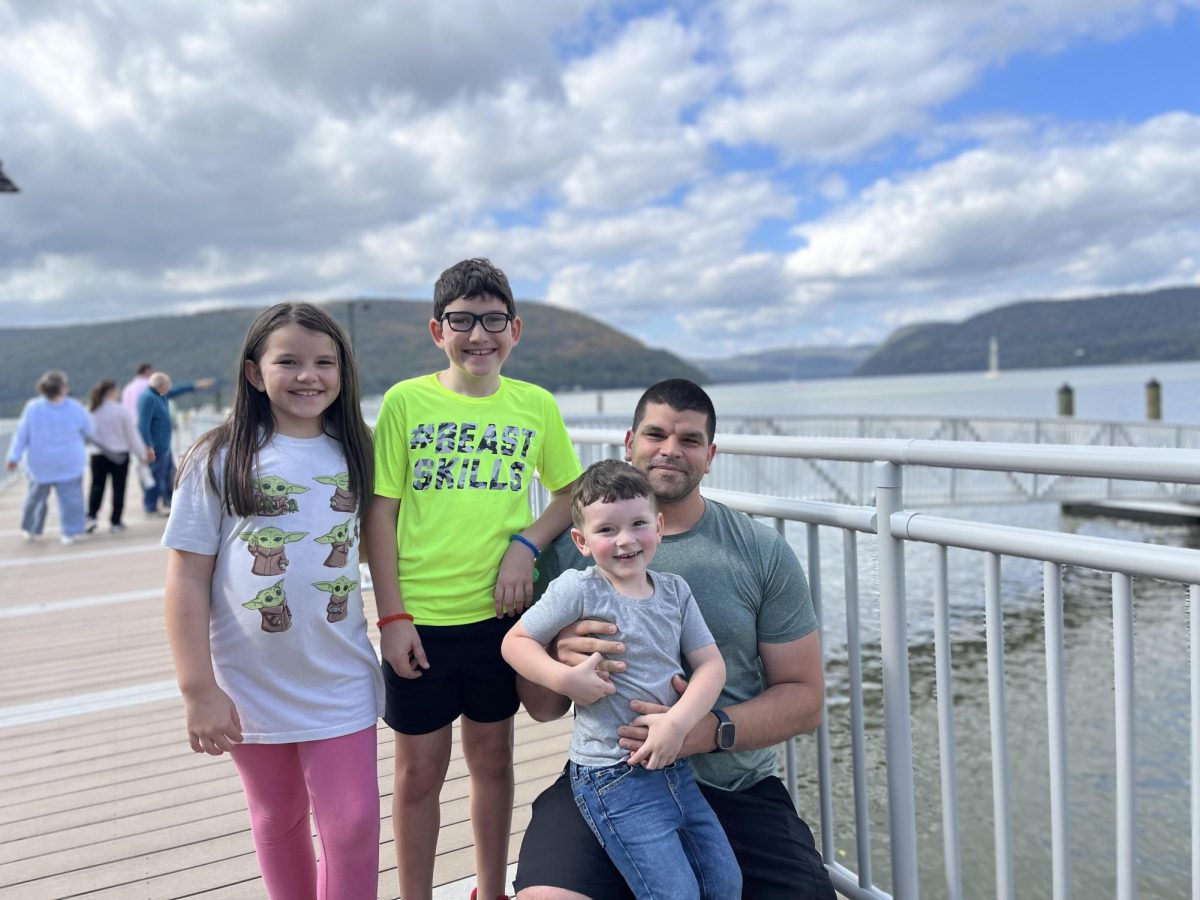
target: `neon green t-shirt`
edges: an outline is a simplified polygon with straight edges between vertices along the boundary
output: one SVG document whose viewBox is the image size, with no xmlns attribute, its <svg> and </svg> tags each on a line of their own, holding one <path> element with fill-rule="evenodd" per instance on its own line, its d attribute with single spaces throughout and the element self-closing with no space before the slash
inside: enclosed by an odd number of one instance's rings
<svg viewBox="0 0 1200 900">
<path fill-rule="evenodd" d="M 493 594 L 498 566 L 509 544 L 509 535 L 525 529 L 533 520 L 527 493 L 536 472 L 544 486 L 553 492 L 572 483 L 582 470 L 553 396 L 536 385 L 503 377 L 496 393 L 484 398 L 465 397 L 442 386 L 435 373 L 396 383 L 384 397 L 375 428 L 375 493 L 401 501 L 397 522 L 398 578 L 405 609 L 424 625 L 463 625 L 494 616 Z"/>
</svg>

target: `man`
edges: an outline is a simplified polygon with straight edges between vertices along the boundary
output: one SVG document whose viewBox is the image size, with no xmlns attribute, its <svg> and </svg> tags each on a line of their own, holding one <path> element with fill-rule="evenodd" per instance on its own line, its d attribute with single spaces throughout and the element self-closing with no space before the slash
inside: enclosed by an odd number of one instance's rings
<svg viewBox="0 0 1200 900">
<path fill-rule="evenodd" d="M 160 498 L 165 512 L 169 512 L 175 474 L 175 466 L 171 446 L 173 425 L 168 401 L 174 397 L 191 391 L 207 389 L 215 383 L 215 378 L 206 378 L 172 388 L 172 380 L 165 372 L 155 372 L 148 378 L 148 386 L 138 399 L 138 426 L 145 445 L 154 451 L 154 458 L 149 467 L 154 484 L 144 489 L 144 509 L 147 515 L 156 515 Z"/>
<path fill-rule="evenodd" d="M 705 795 L 725 830 L 743 871 L 744 897 L 764 900 L 835 897 L 809 827 L 798 817 L 784 785 L 776 775 L 775 744 L 816 728 L 822 716 L 824 687 L 818 634 L 804 571 L 785 540 L 774 530 L 701 495 L 698 488 L 714 457 L 715 412 L 708 394 L 692 382 L 675 378 L 650 387 L 639 401 L 626 442 L 625 458 L 648 475 L 664 519 L 664 536 L 654 568 L 682 576 L 689 583 L 726 662 L 727 679 L 717 707 L 686 736 L 679 756 L 688 756 Z M 606 900 L 632 897 L 574 803 L 565 775 L 538 797 L 521 849 L 515 882 L 519 900 Z M 561 633 L 553 649 L 562 660 L 573 664 L 594 651 L 617 656 L 608 667 L 620 671 L 623 644 L 592 635 L 618 633 L 618 625 L 583 621 Z M 518 678 L 519 693 L 531 715 L 542 721 L 562 715 L 570 704 L 565 698 Z M 583 560 L 562 537 L 544 552 L 538 566 L 547 580 L 566 567 L 583 568 Z M 647 732 L 634 716 L 661 712 L 663 708 L 634 701 L 629 724 L 617 730 L 622 748 L 637 749 Z"/>
</svg>

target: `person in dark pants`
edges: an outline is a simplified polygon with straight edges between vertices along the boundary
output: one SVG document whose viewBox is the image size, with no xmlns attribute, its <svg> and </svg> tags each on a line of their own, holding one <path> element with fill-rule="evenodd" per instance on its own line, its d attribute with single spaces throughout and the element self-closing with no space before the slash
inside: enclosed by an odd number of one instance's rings
<svg viewBox="0 0 1200 900">
<path fill-rule="evenodd" d="M 165 512 L 169 512 L 175 475 L 175 466 L 171 444 L 173 425 L 168 401 L 172 398 L 194 390 L 207 389 L 216 382 L 212 377 L 173 387 L 170 376 L 163 372 L 155 372 L 149 379 L 149 386 L 141 395 L 138 401 L 138 429 L 146 446 L 154 451 L 155 456 L 149 467 L 154 480 L 154 485 L 144 488 L 144 509 L 147 515 L 156 515 L 160 499 Z"/>
<path fill-rule="evenodd" d="M 647 474 L 665 522 L 654 569 L 682 576 L 687 582 L 725 660 L 728 678 L 714 710 L 688 733 L 678 756 L 688 758 L 701 789 L 725 831 L 743 874 L 743 897 L 758 900 L 833 900 L 835 893 L 809 828 L 800 818 L 776 770 L 775 745 L 819 726 L 823 712 L 824 688 L 819 635 L 805 573 L 785 539 L 773 529 L 700 494 L 699 487 L 715 456 L 716 415 L 707 393 L 691 382 L 676 378 L 651 387 L 639 401 L 625 444 L 625 459 Z M 519 900 L 623 900 L 634 897 L 581 815 L 565 774 L 534 801 L 514 880 Z M 549 647 L 560 661 L 574 665 L 595 651 L 606 655 L 608 671 L 624 671 L 623 645 L 612 638 L 613 624 L 585 620 L 563 630 Z M 520 678 L 517 690 L 533 718 L 544 721 L 566 713 L 568 699 Z M 547 581 L 566 568 L 585 567 L 568 534 L 555 540 L 538 559 L 541 576 Z M 666 711 L 664 707 L 642 701 L 631 702 L 630 723 L 617 729 L 621 747 L 633 753 L 648 734 L 641 717 Z M 676 690 L 686 690 L 686 682 L 677 678 Z"/>
<path fill-rule="evenodd" d="M 154 453 L 144 444 L 133 416 L 119 400 L 117 384 L 111 380 L 102 380 L 91 389 L 89 407 L 95 426 L 95 433 L 89 444 L 91 480 L 85 524 L 85 530 L 91 534 L 97 527 L 97 520 L 107 482 L 111 480 L 113 490 L 110 523 L 112 533 L 124 531 L 122 520 L 130 455 L 134 454 L 147 465 L 154 459 Z"/>
</svg>

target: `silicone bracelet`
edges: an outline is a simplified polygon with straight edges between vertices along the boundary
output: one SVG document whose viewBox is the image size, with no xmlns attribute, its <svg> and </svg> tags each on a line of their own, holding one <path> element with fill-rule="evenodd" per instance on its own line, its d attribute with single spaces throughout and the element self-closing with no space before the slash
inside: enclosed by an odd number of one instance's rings
<svg viewBox="0 0 1200 900">
<path fill-rule="evenodd" d="M 519 534 L 514 533 L 509 536 L 509 542 L 516 541 L 526 546 L 532 553 L 535 560 L 539 558 L 541 552 L 535 544 L 531 541 Z"/>
<path fill-rule="evenodd" d="M 377 627 L 381 628 L 390 623 L 400 620 L 405 620 L 410 622 L 414 622 L 414 618 L 413 615 L 406 613 L 400 613 L 382 617 L 377 623 Z"/>
</svg>

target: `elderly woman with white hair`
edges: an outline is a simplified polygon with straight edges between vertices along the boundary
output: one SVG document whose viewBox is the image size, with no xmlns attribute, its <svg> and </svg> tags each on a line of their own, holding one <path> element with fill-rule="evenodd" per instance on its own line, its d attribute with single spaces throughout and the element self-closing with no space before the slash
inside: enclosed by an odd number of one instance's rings
<svg viewBox="0 0 1200 900">
<path fill-rule="evenodd" d="M 85 528 L 85 515 L 83 491 L 83 474 L 87 464 L 86 440 L 94 436 L 94 422 L 82 405 L 68 396 L 69 383 L 65 374 L 56 369 L 43 373 L 36 386 L 42 396 L 29 401 L 24 408 L 7 458 L 7 469 L 15 470 L 24 455 L 29 481 L 29 489 L 23 506 L 21 528 L 27 540 L 34 540 L 41 536 L 45 524 L 49 492 L 53 487 L 58 500 L 60 537 L 63 544 L 72 544 Z"/>
</svg>

